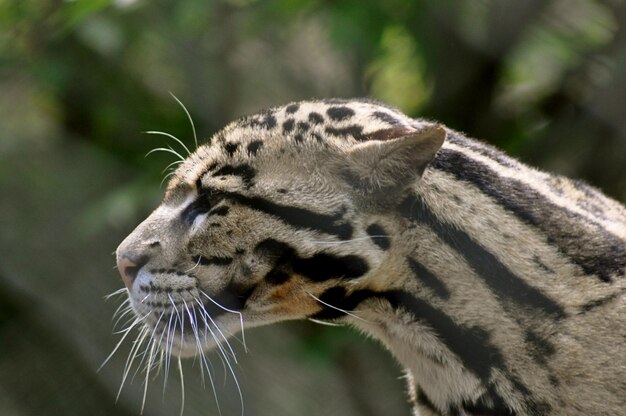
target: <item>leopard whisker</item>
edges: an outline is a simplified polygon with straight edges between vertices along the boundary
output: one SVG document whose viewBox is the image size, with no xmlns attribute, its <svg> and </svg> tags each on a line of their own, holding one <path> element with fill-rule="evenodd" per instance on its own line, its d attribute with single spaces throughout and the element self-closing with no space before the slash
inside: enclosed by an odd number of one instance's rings
<svg viewBox="0 0 626 416">
<path fill-rule="evenodd" d="M 320 320 L 312 318 L 306 318 L 310 321 L 314 323 L 322 325 L 335 327 L 339 327 L 343 326 L 342 324 L 327 322 Z"/>
<path fill-rule="evenodd" d="M 104 300 L 107 301 L 111 298 L 116 296 L 123 295 L 123 294 L 128 295 L 128 290 L 126 287 L 122 287 L 122 288 L 116 290 L 111 293 L 104 296 Z M 125 300 L 125 302 L 131 300 L 127 297 Z M 113 268 L 115 269 L 118 267 L 117 266 Z"/>
<path fill-rule="evenodd" d="M 133 343 L 133 347 L 132 347 L 126 362 L 121 383 L 116 396 L 116 401 L 118 400 L 126 380 L 131 369 L 140 347 L 143 343 L 147 336 L 148 331 L 148 327 L 143 327 L 139 333 L 136 339 Z"/>
<path fill-rule="evenodd" d="M 195 325 L 192 325 L 196 341 L 196 345 L 199 357 L 201 378 L 203 388 L 205 385 L 204 371 L 205 367 L 210 382 L 215 400 L 218 413 L 221 416 L 221 410 L 218 397 L 213 378 L 210 372 L 206 357 L 202 348 L 202 345 L 199 336 L 197 324 L 197 316 L 195 316 L 195 308 L 191 307 L 194 312 L 194 318 L 192 318 L 191 312 L 185 300 L 183 299 L 184 306 L 187 311 L 192 322 L 196 322 Z M 206 337 L 206 320 L 205 322 L 205 339 Z"/>
<path fill-rule="evenodd" d="M 217 338 L 210 325 L 209 326 L 207 322 L 206 328 L 208 328 L 212 336 L 228 367 L 230 373 L 237 388 L 241 406 L 241 412 L 242 416 L 243 416 L 244 412 L 244 403 L 242 390 L 238 380 L 235 372 L 225 351 L 220 342 Z M 211 317 L 206 310 L 203 305 L 202 306 L 203 316 L 209 319 L 216 329 L 221 335 L 229 349 L 232 356 L 236 364 L 237 362 L 236 356 L 232 347 L 222 332 L 217 323 Z M 195 300 L 200 304 L 203 303 L 198 299 Z M 205 296 L 209 296 L 205 294 Z"/>
<path fill-rule="evenodd" d="M 181 383 L 181 405 L 180 416 L 182 416 L 184 411 L 185 401 L 185 391 L 184 378 L 183 369 L 180 356 L 178 358 L 178 366 L 180 375 Z"/>
<path fill-rule="evenodd" d="M 314 295 L 307 291 L 304 292 L 318 302 L 326 306 L 346 314 L 364 322 L 371 323 L 371 322 L 359 316 L 352 312 L 339 308 L 328 303 L 323 301 Z"/>
<path fill-rule="evenodd" d="M 186 145 L 179 139 L 173 135 L 169 133 L 158 131 L 146 131 L 143 133 L 153 135 L 159 135 L 167 137 L 172 139 L 182 146 L 187 153 L 187 155 L 191 154 L 191 153 Z"/>
<path fill-rule="evenodd" d="M 148 383 L 149 381 L 149 376 L 151 368 L 151 362 L 154 356 L 155 352 L 156 343 L 152 337 L 151 339 L 151 344 L 150 353 L 148 361 L 146 365 L 145 374 L 146 372 L 144 383 L 142 402 L 140 413 L 142 416 L 144 411 L 147 394 Z"/>
<path fill-rule="evenodd" d="M 196 131 L 195 126 L 193 122 L 193 120 L 189 112 L 184 104 L 171 92 L 170 93 L 170 94 L 178 103 L 183 109 L 186 114 L 189 121 L 191 125 L 192 129 L 195 146 L 196 150 L 198 147 L 198 143 Z"/>
<path fill-rule="evenodd" d="M 128 307 L 127 309 L 122 312 L 113 324 L 113 334 L 118 334 L 124 331 L 125 331 L 125 329 L 119 330 L 116 329 L 119 325 L 122 320 L 123 319 L 128 315 L 130 315 L 124 322 L 121 326 L 125 328 L 137 318 L 134 315 L 132 307 Z"/>
<path fill-rule="evenodd" d="M 390 238 L 389 236 L 385 235 L 375 235 L 369 236 L 365 237 L 360 237 L 346 240 L 338 241 L 330 241 L 312 240 L 311 243 L 320 244 L 335 245 L 339 245 L 358 241 L 367 240 L 374 238 Z"/>
<path fill-rule="evenodd" d="M 170 153 L 178 157 L 180 161 L 184 161 L 185 158 L 177 152 L 170 147 L 169 146 L 165 148 L 162 147 L 153 149 L 146 154 L 145 157 L 146 157 L 153 153 L 157 152 L 161 152 Z"/>
<path fill-rule="evenodd" d="M 200 300 L 201 299 L 193 298 L 198 304 L 201 310 L 203 318 L 206 323 L 206 318 L 208 318 L 216 329 L 226 344 L 230 352 L 231 357 L 234 359 L 235 364 L 238 364 L 237 358 L 235 353 L 227 338 L 224 334 L 221 329 L 217 324 L 212 318 Z M 207 327 L 210 331 L 210 327 L 208 324 Z"/>
<path fill-rule="evenodd" d="M 122 344 L 126 338 L 131 332 L 134 327 L 142 321 L 142 318 L 137 318 L 128 328 L 124 329 L 121 333 L 125 333 L 124 334 L 120 340 L 116 345 L 112 351 L 103 362 L 97 370 L 98 373 L 108 362 L 114 355 Z"/>
<path fill-rule="evenodd" d="M 164 378 L 163 391 L 163 395 L 164 397 L 168 378 L 170 365 L 171 361 L 171 356 L 172 346 L 176 323 L 176 321 L 174 318 L 174 325 L 172 330 L 172 321 L 174 317 L 174 313 L 170 313 L 170 317 L 168 323 L 167 329 L 167 333 L 165 345 L 165 353 L 166 351 L 165 360 Z"/>
<path fill-rule="evenodd" d="M 199 289 L 198 289 L 200 293 L 206 297 L 207 299 L 220 308 L 228 312 L 236 314 L 239 316 L 242 339 L 241 341 L 244 347 L 244 350 L 247 354 L 247 347 L 245 339 L 244 324 L 243 319 L 243 315 L 242 313 L 238 311 L 232 310 L 223 306 L 216 301 L 205 292 L 203 290 Z"/>
<path fill-rule="evenodd" d="M 184 271 L 183 273 L 188 273 L 190 272 L 199 266 L 202 259 L 203 258 L 199 256 L 197 261 L 195 265 L 189 269 Z"/>
<path fill-rule="evenodd" d="M 172 162 L 165 167 L 161 172 L 161 174 L 163 174 L 167 171 L 172 167 L 179 165 L 184 162 L 180 160 L 175 160 L 177 161 Z"/>
<path fill-rule="evenodd" d="M 113 314 L 112 320 L 115 319 L 116 316 L 124 307 L 129 308 L 133 308 L 129 305 L 131 305 L 131 302 L 129 297 L 128 297 L 119 304 L 121 305 L 118 306 Z"/>
<path fill-rule="evenodd" d="M 170 172 L 164 176 L 160 183 L 160 187 L 162 187 L 164 182 L 171 176 L 175 175 L 176 173 L 176 171 L 172 171 Z"/>
</svg>

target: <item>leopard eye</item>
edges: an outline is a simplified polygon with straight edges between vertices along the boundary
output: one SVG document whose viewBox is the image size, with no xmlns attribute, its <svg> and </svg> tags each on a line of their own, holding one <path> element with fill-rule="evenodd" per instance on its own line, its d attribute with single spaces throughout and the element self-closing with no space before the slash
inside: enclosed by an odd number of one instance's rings
<svg viewBox="0 0 626 416">
<path fill-rule="evenodd" d="M 207 213 L 216 205 L 220 202 L 222 198 L 219 193 L 210 191 L 211 192 L 203 192 L 199 193 L 195 200 L 185 208 L 181 215 L 184 221 L 189 224 L 193 224 L 194 221 L 199 215 Z"/>
</svg>

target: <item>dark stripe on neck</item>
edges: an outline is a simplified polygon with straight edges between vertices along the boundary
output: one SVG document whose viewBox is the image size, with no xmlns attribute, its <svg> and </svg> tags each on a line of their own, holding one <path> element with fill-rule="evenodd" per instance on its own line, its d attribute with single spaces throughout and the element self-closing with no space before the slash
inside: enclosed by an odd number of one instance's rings
<svg viewBox="0 0 626 416">
<path fill-rule="evenodd" d="M 327 234 L 336 236 L 343 241 L 351 238 L 353 230 L 350 224 L 341 220 L 345 211 L 340 211 L 334 214 L 330 215 L 316 213 L 306 209 L 292 206 L 277 204 L 261 197 L 250 197 L 232 192 L 222 192 L 221 195 L 240 204 L 275 217 L 285 223 L 297 228 L 303 228 L 321 232 Z"/>
<path fill-rule="evenodd" d="M 407 258 L 410 268 L 414 275 L 427 287 L 433 291 L 436 295 L 442 299 L 446 300 L 450 297 L 450 292 L 444 283 L 435 275 L 429 270 L 417 261 L 411 258 Z"/>
<path fill-rule="evenodd" d="M 401 290 L 394 290 L 382 292 L 377 292 L 369 290 L 358 290 L 348 294 L 344 288 L 337 286 L 327 290 L 320 296 L 320 300 L 337 308 L 348 311 L 352 311 L 362 302 L 367 299 L 383 299 L 389 302 L 394 309 L 402 308 L 413 315 L 416 319 L 428 326 L 445 346 L 458 357 L 465 367 L 483 381 L 488 383 L 491 367 L 504 368 L 504 363 L 501 352 L 494 346 L 489 343 L 488 334 L 480 328 L 468 328 L 454 322 L 452 318 L 440 310 L 432 306 L 427 302 Z M 344 316 L 344 313 L 336 309 L 326 307 L 311 317 L 315 319 L 332 319 Z"/>
<path fill-rule="evenodd" d="M 442 414 L 435 406 L 425 393 L 423 392 L 421 388 L 418 388 L 418 390 L 416 400 L 419 405 L 423 407 L 428 409 L 429 411 L 438 416 L 442 416 Z"/>
<path fill-rule="evenodd" d="M 576 213 L 552 203 L 544 196 L 519 180 L 502 177 L 485 165 L 468 157 L 461 152 L 441 148 L 431 165 L 437 169 L 454 175 L 457 179 L 471 183 L 501 206 L 515 215 L 527 224 L 537 227 L 547 238 L 549 243 L 553 244 L 575 264 L 581 267 L 586 274 L 598 276 L 603 282 L 611 282 L 611 275 L 622 275 L 626 264 L 626 247 L 624 242 L 598 224 Z"/>
<path fill-rule="evenodd" d="M 469 139 L 454 131 L 447 131 L 446 140 L 459 146 L 473 151 L 487 157 L 503 166 L 511 168 L 518 168 L 522 166 L 518 161 L 509 157 L 495 148 L 480 142 Z"/>
<path fill-rule="evenodd" d="M 557 303 L 545 295 L 539 290 L 529 285 L 523 280 L 514 274 L 491 253 L 472 239 L 467 233 L 447 223 L 440 221 L 426 205 L 422 199 L 414 195 L 409 195 L 401 204 L 400 211 L 403 216 L 417 222 L 428 226 L 443 241 L 461 254 L 472 268 L 485 282 L 498 297 L 511 301 L 521 306 L 540 310 L 556 319 L 560 319 L 566 316 L 564 309 Z"/>
<path fill-rule="evenodd" d="M 464 326 L 455 322 L 452 318 L 444 312 L 434 307 L 424 300 L 402 290 L 393 290 L 382 292 L 377 292 L 369 290 L 357 290 L 348 294 L 345 288 L 337 286 L 326 290 L 320 296 L 320 300 L 336 308 L 324 306 L 322 310 L 310 317 L 321 320 L 338 318 L 346 315 L 340 309 L 350 312 L 357 308 L 359 304 L 368 299 L 376 299 L 385 300 L 395 309 L 402 309 L 414 316 L 417 321 L 429 327 L 437 338 L 451 352 L 458 358 L 466 369 L 478 377 L 487 389 L 485 395 L 478 401 L 472 404 L 465 404 L 465 409 L 479 409 L 487 415 L 514 415 L 504 400 L 495 390 L 490 380 L 492 368 L 497 368 L 508 380 L 516 391 L 522 398 L 528 408 L 537 408 L 548 405 L 537 402 L 529 388 L 513 373 L 506 367 L 502 352 L 497 347 L 491 343 L 489 333 L 481 328 Z"/>
</svg>

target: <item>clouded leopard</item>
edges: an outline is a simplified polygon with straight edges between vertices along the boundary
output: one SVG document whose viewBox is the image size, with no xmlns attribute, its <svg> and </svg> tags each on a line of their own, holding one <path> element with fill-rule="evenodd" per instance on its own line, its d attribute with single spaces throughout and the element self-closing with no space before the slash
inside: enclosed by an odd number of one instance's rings
<svg viewBox="0 0 626 416">
<path fill-rule="evenodd" d="M 214 348 L 225 348 L 219 340 L 244 328 L 295 319 L 351 324 L 382 342 L 405 368 L 415 415 L 617 415 L 626 412 L 626 310 L 625 306 L 626 240 L 626 209 L 586 184 L 532 169 L 492 148 L 438 124 L 405 116 L 399 110 L 368 100 L 325 100 L 300 102 L 263 111 L 231 123 L 182 162 L 169 182 L 162 204 L 121 243 L 117 250 L 117 263 L 136 315 L 158 350 L 176 356 L 193 356 Z"/>
</svg>

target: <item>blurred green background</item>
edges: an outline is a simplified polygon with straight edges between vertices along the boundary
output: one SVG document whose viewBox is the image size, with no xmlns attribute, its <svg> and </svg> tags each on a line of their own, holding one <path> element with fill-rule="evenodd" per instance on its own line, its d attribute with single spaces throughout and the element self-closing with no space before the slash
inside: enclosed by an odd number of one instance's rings
<svg viewBox="0 0 626 416">
<path fill-rule="evenodd" d="M 43 415 L 137 415 L 141 409 L 142 375 L 126 385 L 115 401 L 130 341 L 99 374 L 96 370 L 116 344 L 111 317 L 120 300 L 104 301 L 103 296 L 122 286 L 112 254 L 120 240 L 160 201 L 162 170 L 174 158 L 165 154 L 143 157 L 151 148 L 164 145 L 166 139 L 141 133 L 148 130 L 164 130 L 192 144 L 192 131 L 184 113 L 169 94 L 170 90 L 186 104 L 203 139 L 234 118 L 264 107 L 312 97 L 370 96 L 397 106 L 409 114 L 431 118 L 492 143 L 534 165 L 589 181 L 620 201 L 626 201 L 626 9 L 625 1 L 558 0 L 388 1 L 272 0 L 82 0 L 70 1 L 0 0 L 0 414 L 4 416 Z M 248 354 L 238 347 L 240 362 L 236 370 L 245 401 L 245 415 L 408 415 L 401 370 L 379 346 L 354 332 L 306 323 L 291 323 L 247 332 Z M 211 387 L 202 388 L 197 362 L 185 363 L 185 415 L 218 415 Z M 149 384 L 145 415 L 178 415 L 181 400 L 178 374 L 172 373 L 165 389 L 161 375 Z M 220 408 L 224 416 L 241 414 L 236 385 L 212 354 Z"/>
</svg>

